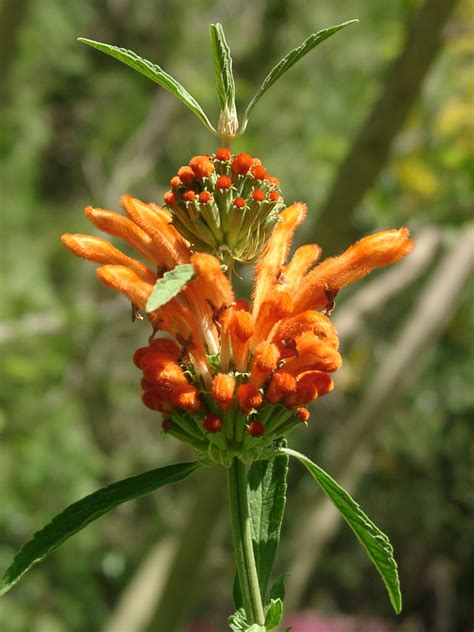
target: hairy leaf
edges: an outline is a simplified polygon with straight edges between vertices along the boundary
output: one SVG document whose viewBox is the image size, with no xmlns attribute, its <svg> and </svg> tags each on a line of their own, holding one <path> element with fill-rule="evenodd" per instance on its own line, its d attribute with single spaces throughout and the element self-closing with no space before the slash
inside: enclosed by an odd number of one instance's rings
<svg viewBox="0 0 474 632">
<path fill-rule="evenodd" d="M 220 23 L 210 25 L 211 50 L 213 58 L 217 91 L 219 101 L 222 111 L 226 106 L 233 107 L 235 100 L 235 87 L 232 69 L 232 60 L 229 47 L 226 41 L 223 29 Z"/>
<path fill-rule="evenodd" d="M 250 468 L 248 475 L 248 498 L 255 558 L 262 600 L 265 601 L 268 583 L 278 546 L 286 498 L 286 481 L 288 466 L 288 458 L 284 456 L 278 456 L 270 461 L 255 461 Z"/>
<path fill-rule="evenodd" d="M 343 518 L 349 525 L 365 549 L 369 557 L 376 567 L 384 582 L 393 607 L 397 614 L 401 611 L 402 601 L 396 562 L 393 557 L 393 549 L 386 535 L 377 528 L 375 524 L 371 521 L 347 492 L 342 488 L 321 468 L 304 455 L 288 448 L 281 448 L 282 453 L 295 457 L 303 464 L 340 512 Z"/>
<path fill-rule="evenodd" d="M 103 43 L 84 38 L 79 38 L 80 41 L 105 53 L 111 56 L 134 69 L 162 86 L 186 105 L 212 133 L 217 133 L 202 108 L 199 104 L 179 82 L 163 70 L 160 66 L 142 58 L 132 51 L 105 43 Z"/>
<path fill-rule="evenodd" d="M 311 35 L 298 47 L 289 52 L 270 72 L 265 79 L 254 97 L 248 106 L 245 112 L 240 132 L 242 133 L 245 129 L 251 112 L 256 104 L 265 92 L 286 72 L 298 61 L 313 49 L 336 32 L 349 25 L 358 22 L 358 20 L 352 20 L 322 30 L 316 33 Z"/>
<path fill-rule="evenodd" d="M 165 273 L 162 278 L 157 281 L 154 288 L 147 301 L 146 310 L 148 313 L 160 308 L 173 298 L 178 295 L 181 290 L 194 276 L 194 267 L 190 264 L 182 264 Z"/>
<path fill-rule="evenodd" d="M 0 595 L 6 593 L 31 567 L 39 562 L 69 538 L 81 530 L 93 521 L 122 503 L 139 497 L 154 491 L 165 485 L 180 481 L 202 466 L 199 462 L 184 462 L 158 468 L 114 483 L 95 492 L 72 504 L 61 513 L 54 517 L 50 523 L 34 534 L 33 538 L 24 544 L 5 573 L 0 585 Z"/>
</svg>

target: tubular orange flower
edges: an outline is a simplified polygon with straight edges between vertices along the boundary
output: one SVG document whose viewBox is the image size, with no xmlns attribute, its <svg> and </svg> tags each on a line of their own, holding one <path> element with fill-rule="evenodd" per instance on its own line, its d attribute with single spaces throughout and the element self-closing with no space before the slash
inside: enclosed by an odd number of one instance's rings
<svg viewBox="0 0 474 632">
<path fill-rule="evenodd" d="M 154 330 L 148 345 L 137 350 L 132 360 L 141 372 L 142 400 L 147 407 L 165 414 L 169 433 L 191 443 L 199 453 L 206 441 L 209 447 L 206 458 L 228 464 L 235 455 L 249 461 L 272 449 L 272 442 L 309 417 L 306 405 L 333 390 L 334 384 L 330 374 L 342 365 L 337 334 L 328 314 L 339 289 L 378 268 L 397 261 L 409 253 L 413 245 L 406 229 L 384 231 L 360 240 L 341 255 L 317 264 L 321 249 L 315 245 L 302 246 L 286 261 L 294 233 L 305 217 L 307 206 L 298 202 L 274 215 L 271 192 L 282 198 L 275 182 L 258 160 L 244 153 L 233 157 L 225 147 L 210 156 L 196 156 L 173 177 L 168 210 L 124 195 L 121 204 L 129 217 L 101 209 L 85 209 L 90 221 L 109 234 L 123 239 L 154 266 L 124 254 L 108 241 L 85 235 L 64 234 L 61 242 L 76 255 L 102 264 L 96 272 L 101 282 L 123 293 L 138 309 L 144 309 L 156 283 L 158 288 L 165 272 L 184 264 L 194 269 L 194 277 L 148 316 Z M 236 243 L 243 260 L 260 252 L 255 268 L 255 283 L 252 305 L 236 299 L 226 270 L 225 257 L 237 258 Z M 207 252 L 196 251 L 198 226 L 202 237 L 215 245 Z M 254 229 L 259 236 L 253 243 Z M 265 216 L 273 217 L 268 225 Z"/>
</svg>

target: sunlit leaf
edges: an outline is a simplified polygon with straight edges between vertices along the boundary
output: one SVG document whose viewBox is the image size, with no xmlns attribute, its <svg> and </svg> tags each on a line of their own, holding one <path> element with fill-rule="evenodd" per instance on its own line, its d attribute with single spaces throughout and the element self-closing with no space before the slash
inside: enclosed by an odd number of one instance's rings
<svg viewBox="0 0 474 632">
<path fill-rule="evenodd" d="M 211 48 L 214 65 L 218 98 L 222 110 L 227 106 L 232 107 L 235 101 L 235 87 L 232 69 L 232 60 L 229 47 L 226 41 L 223 29 L 220 23 L 210 25 Z"/>
<path fill-rule="evenodd" d="M 353 531 L 365 549 L 369 557 L 376 567 L 384 582 L 393 607 L 396 613 L 401 612 L 402 602 L 396 561 L 393 557 L 393 549 L 386 535 L 377 528 L 375 524 L 371 521 L 347 492 L 342 488 L 321 468 L 304 455 L 288 448 L 281 448 L 282 453 L 296 457 L 306 468 L 334 504 Z"/>
<path fill-rule="evenodd" d="M 194 276 L 194 267 L 190 264 L 182 264 L 165 273 L 162 278 L 157 281 L 154 288 L 147 301 L 146 310 L 148 313 L 160 308 L 173 298 L 178 295 L 181 290 Z"/>
<path fill-rule="evenodd" d="M 270 72 L 265 79 L 254 97 L 248 106 L 245 112 L 240 131 L 241 134 L 245 129 L 251 112 L 256 104 L 265 92 L 286 72 L 298 61 L 313 49 L 338 31 L 351 24 L 358 22 L 358 20 L 352 20 L 324 29 L 311 35 L 298 47 L 289 52 Z"/>
<path fill-rule="evenodd" d="M 217 133 L 200 105 L 179 82 L 163 70 L 160 66 L 142 58 L 132 51 L 108 44 L 84 38 L 79 38 L 80 41 L 98 50 L 111 56 L 134 69 L 162 86 L 186 105 L 201 121 L 210 132 Z"/>
<path fill-rule="evenodd" d="M 271 460 L 253 462 L 248 474 L 248 499 L 255 559 L 262 599 L 265 602 L 268 584 L 279 542 L 286 498 L 286 480 L 288 468 L 288 457 L 279 456 Z"/>
<path fill-rule="evenodd" d="M 33 566 L 42 560 L 69 538 L 84 528 L 93 521 L 123 503 L 154 491 L 165 485 L 182 480 L 202 466 L 199 462 L 185 462 L 162 467 L 114 483 L 97 491 L 74 503 L 52 519 L 53 520 L 33 535 L 32 539 L 26 542 L 14 558 L 12 564 L 8 567 L 0 584 L 0 595 L 5 593 Z"/>
</svg>

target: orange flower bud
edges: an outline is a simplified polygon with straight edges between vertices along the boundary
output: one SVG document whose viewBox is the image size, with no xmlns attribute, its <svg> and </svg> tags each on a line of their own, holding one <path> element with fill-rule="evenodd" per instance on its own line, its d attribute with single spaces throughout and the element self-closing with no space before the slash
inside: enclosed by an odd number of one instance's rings
<svg viewBox="0 0 474 632">
<path fill-rule="evenodd" d="M 233 205 L 238 208 L 244 208 L 246 204 L 245 198 L 239 197 L 233 201 Z"/>
<path fill-rule="evenodd" d="M 265 193 L 262 191 L 257 189 L 252 192 L 252 197 L 254 201 L 263 202 L 265 198 Z"/>
<path fill-rule="evenodd" d="M 210 159 L 207 155 L 194 156 L 190 161 L 189 165 L 197 178 L 210 177 L 214 170 L 214 166 Z"/>
<path fill-rule="evenodd" d="M 243 153 L 238 153 L 235 157 L 232 163 L 231 168 L 232 172 L 237 175 L 239 174 L 243 175 L 247 174 L 251 167 L 253 163 L 253 159 L 249 154 Z"/>
<path fill-rule="evenodd" d="M 218 177 L 215 185 L 217 189 L 225 190 L 230 189 L 232 185 L 232 181 L 231 180 L 228 176 L 222 175 Z"/>
<path fill-rule="evenodd" d="M 296 413 L 299 419 L 303 422 L 307 422 L 310 416 L 309 410 L 307 408 L 303 407 L 299 407 L 298 409 L 297 407 Z"/>
<path fill-rule="evenodd" d="M 268 195 L 269 195 L 269 199 L 273 202 L 277 202 L 280 198 L 281 197 L 279 193 L 280 192 L 274 191 L 276 190 L 271 190 Z"/>
<path fill-rule="evenodd" d="M 182 184 L 180 178 L 177 176 L 173 176 L 175 177 L 171 178 L 170 182 L 172 189 L 177 189 Z"/>
<path fill-rule="evenodd" d="M 251 410 L 260 406 L 262 402 L 262 397 L 258 389 L 252 384 L 249 383 L 240 385 L 237 390 L 237 395 L 239 403 L 239 407 L 243 412 L 248 414 Z"/>
<path fill-rule="evenodd" d="M 214 399 L 219 405 L 221 409 L 225 411 L 231 409 L 235 386 L 235 378 L 229 374 L 219 373 L 214 377 L 212 385 L 212 395 Z"/>
<path fill-rule="evenodd" d="M 255 179 L 259 180 L 263 180 L 267 178 L 268 175 L 265 168 L 261 165 L 257 165 L 252 168 L 251 172 Z"/>
<path fill-rule="evenodd" d="M 212 195 L 207 191 L 202 191 L 199 196 L 199 202 L 204 204 L 212 200 Z"/>
<path fill-rule="evenodd" d="M 192 202 L 195 200 L 196 194 L 193 190 L 190 189 L 185 192 L 184 191 L 183 197 L 184 201 L 188 202 Z"/>
<path fill-rule="evenodd" d="M 169 206 L 174 206 L 176 203 L 176 196 L 174 192 L 173 191 L 169 191 L 164 194 L 163 199 L 166 205 Z"/>
<path fill-rule="evenodd" d="M 221 161 L 226 161 L 230 160 L 231 156 L 231 151 L 227 148 L 223 147 L 223 148 L 218 149 L 215 153 L 216 158 Z"/>
<path fill-rule="evenodd" d="M 196 177 L 194 172 L 192 168 L 188 166 L 182 166 L 178 171 L 178 176 L 183 184 L 187 186 L 188 186 L 194 181 Z"/>
<path fill-rule="evenodd" d="M 214 433 L 218 432 L 222 429 L 223 423 L 221 419 L 217 415 L 213 414 L 208 414 L 205 418 L 203 422 L 204 427 L 207 432 Z"/>
<path fill-rule="evenodd" d="M 265 432 L 265 428 L 263 424 L 259 421 L 255 420 L 256 421 L 253 421 L 247 426 L 247 430 L 250 435 L 254 437 L 258 437 L 262 436 Z"/>
</svg>

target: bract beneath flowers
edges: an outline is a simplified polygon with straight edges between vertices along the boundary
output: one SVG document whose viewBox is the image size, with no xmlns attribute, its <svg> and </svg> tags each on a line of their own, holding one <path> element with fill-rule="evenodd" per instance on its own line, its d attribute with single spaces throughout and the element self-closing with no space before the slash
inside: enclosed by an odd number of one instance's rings
<svg viewBox="0 0 474 632">
<path fill-rule="evenodd" d="M 272 455 L 274 442 L 309 419 L 308 404 L 334 389 L 331 374 L 341 366 L 337 334 L 329 317 L 338 291 L 378 267 L 394 263 L 409 253 L 412 247 L 407 228 L 383 231 L 363 238 L 338 257 L 329 258 L 317 265 L 321 249 L 316 245 L 301 246 L 287 262 L 294 232 L 305 218 L 306 206 L 297 202 L 285 209 L 276 180 L 268 175 L 260 162 L 243 153 L 233 157 L 224 147 L 211 156 L 197 156 L 172 179 L 173 190 L 165 194 L 166 209 L 124 195 L 121 204 L 127 215 L 90 207 L 84 211 L 93 224 L 110 235 L 122 238 L 149 263 L 130 258 L 104 239 L 68 233 L 62 237 L 63 244 L 79 256 L 101 263 L 96 275 L 106 285 L 122 292 L 137 309 L 143 309 L 161 275 L 181 264 L 192 264 L 196 276 L 182 288 L 179 294 L 148 315 L 153 329 L 148 345 L 137 350 L 132 359 L 142 374 L 143 403 L 149 408 L 163 413 L 162 430 L 191 445 L 201 458 L 229 466 L 235 456 L 246 463 Z M 258 255 L 251 305 L 235 296 L 222 254 L 245 261 Z M 211 252 L 199 252 L 205 242 Z"/>
</svg>

